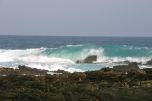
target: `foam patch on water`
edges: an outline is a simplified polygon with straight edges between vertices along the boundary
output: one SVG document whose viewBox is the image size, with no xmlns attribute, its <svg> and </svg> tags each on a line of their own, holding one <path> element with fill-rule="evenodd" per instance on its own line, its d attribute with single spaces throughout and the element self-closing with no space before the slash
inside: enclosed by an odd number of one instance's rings
<svg viewBox="0 0 152 101">
<path fill-rule="evenodd" d="M 73 73 L 74 72 L 84 72 L 80 69 L 73 68 L 67 65 L 63 64 L 54 64 L 50 65 L 44 64 L 35 64 L 33 63 L 31 64 L 26 65 L 33 68 L 42 69 L 43 69 L 51 71 L 63 70 L 66 71 Z"/>
<path fill-rule="evenodd" d="M 102 56 L 104 57 L 99 57 L 97 63 L 117 63 L 122 62 L 122 63 L 126 61 L 133 62 L 141 63 L 144 64 L 152 58 L 150 57 L 108 57 Z"/>
<path fill-rule="evenodd" d="M 152 68 L 152 66 L 148 65 L 142 65 L 138 66 L 142 69 L 145 68 Z"/>
</svg>

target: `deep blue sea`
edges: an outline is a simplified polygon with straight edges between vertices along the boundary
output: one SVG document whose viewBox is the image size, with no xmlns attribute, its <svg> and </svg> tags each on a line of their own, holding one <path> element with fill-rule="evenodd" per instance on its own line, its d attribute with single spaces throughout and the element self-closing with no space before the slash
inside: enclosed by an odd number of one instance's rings
<svg viewBox="0 0 152 101">
<path fill-rule="evenodd" d="M 19 65 L 25 65 L 29 66 L 33 68 L 45 69 L 49 70 L 54 71 L 59 69 L 64 70 L 71 72 L 77 71 L 81 71 L 96 70 L 107 66 L 111 67 L 118 64 L 122 63 L 125 61 L 140 62 L 143 64 L 147 61 L 151 59 L 152 59 L 152 37 L 89 37 L 67 36 L 0 36 L 0 66 L 14 68 L 18 66 Z M 90 55 L 97 55 L 98 59 L 95 62 L 95 64 L 78 64 L 74 63 L 78 60 L 81 60 L 85 58 Z M 144 68 L 144 65 L 140 66 Z"/>
</svg>

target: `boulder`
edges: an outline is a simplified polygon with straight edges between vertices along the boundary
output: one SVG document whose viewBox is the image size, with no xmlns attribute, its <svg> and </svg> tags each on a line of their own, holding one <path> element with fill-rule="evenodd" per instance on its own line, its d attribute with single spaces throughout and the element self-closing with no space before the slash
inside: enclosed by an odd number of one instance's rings
<svg viewBox="0 0 152 101">
<path fill-rule="evenodd" d="M 86 57 L 83 62 L 86 63 L 92 63 L 97 60 L 97 56 L 96 55 L 93 55 Z"/>
<path fill-rule="evenodd" d="M 76 63 L 94 63 L 92 62 L 97 61 L 97 55 L 91 55 L 87 57 L 83 60 L 77 60 Z"/>
</svg>

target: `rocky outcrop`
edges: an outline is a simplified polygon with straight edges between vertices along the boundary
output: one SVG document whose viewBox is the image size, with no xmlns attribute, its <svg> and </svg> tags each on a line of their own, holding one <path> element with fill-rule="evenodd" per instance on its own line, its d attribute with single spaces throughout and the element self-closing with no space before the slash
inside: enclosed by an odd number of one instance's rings
<svg viewBox="0 0 152 101">
<path fill-rule="evenodd" d="M 137 63 L 136 62 L 132 62 L 127 65 L 123 65 L 115 66 L 113 68 L 114 71 L 125 72 L 136 72 L 141 69 L 139 68 Z"/>
<path fill-rule="evenodd" d="M 92 62 L 97 61 L 97 56 L 95 55 L 90 55 L 92 56 L 87 56 L 89 57 L 85 58 L 83 62 L 86 63 L 94 63 Z"/>
<path fill-rule="evenodd" d="M 18 68 L 20 70 L 18 70 L 20 74 L 31 75 L 43 75 L 47 74 L 48 71 L 46 70 L 44 70 L 33 68 L 28 67 L 24 65 L 23 66 L 19 65 Z"/>
<path fill-rule="evenodd" d="M 7 68 L 1 67 L 0 70 L 0 76 L 4 76 L 12 74 L 16 74 L 17 72 L 15 69 L 11 68 Z"/>
<path fill-rule="evenodd" d="M 97 61 L 97 55 L 91 55 L 87 57 L 83 60 L 79 60 L 75 62 L 77 63 L 92 63 L 96 61 Z"/>
<path fill-rule="evenodd" d="M 46 70 L 42 70 L 34 68 L 31 68 L 24 65 L 20 65 L 19 64 L 18 69 L 8 68 L 0 68 L 0 74 L 1 76 L 14 74 L 19 75 L 46 75 L 48 71 Z"/>
<path fill-rule="evenodd" d="M 142 69 L 147 73 L 140 73 L 139 75 L 138 71 L 142 70 L 138 67 L 137 63 L 130 63 L 127 65 L 120 66 L 116 66 L 113 68 L 103 68 L 99 70 L 94 71 L 80 72 L 70 73 L 60 70 L 56 71 L 56 73 L 62 73 L 59 75 L 56 74 L 52 75 L 49 74 L 37 76 L 30 74 L 38 74 L 45 73 L 45 70 L 33 69 L 29 67 L 25 66 L 19 66 L 18 69 L 4 68 L 0 68 L 0 74 L 7 74 L 4 76 L 0 75 L 0 101 L 136 101 L 152 101 L 152 69 L 148 68 L 146 69 Z M 14 73 L 16 75 L 9 75 L 10 73 Z M 124 73 L 124 72 L 128 72 L 129 73 Z M 22 75 L 22 74 L 26 74 L 27 75 Z"/>
</svg>

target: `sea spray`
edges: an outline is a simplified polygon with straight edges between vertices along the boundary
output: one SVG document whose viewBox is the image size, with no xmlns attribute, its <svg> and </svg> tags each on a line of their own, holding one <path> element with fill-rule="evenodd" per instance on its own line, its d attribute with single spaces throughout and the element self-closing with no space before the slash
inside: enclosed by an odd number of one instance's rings
<svg viewBox="0 0 152 101">
<path fill-rule="evenodd" d="M 112 66 L 119 63 L 123 63 L 125 61 L 129 61 L 133 62 L 144 63 L 152 58 L 152 48 L 150 47 L 128 46 L 130 45 L 103 45 L 85 44 L 82 44 L 78 45 L 67 45 L 54 48 L 40 48 L 20 49 L 0 49 L 0 65 L 6 67 L 16 67 L 19 65 L 26 65 L 35 68 L 44 69 L 52 71 L 59 70 L 57 69 L 65 70 L 70 72 L 79 71 L 83 71 L 99 69 L 106 66 Z M 76 64 L 75 62 L 78 60 L 82 60 L 86 58 L 86 57 L 91 55 L 97 55 L 97 59 L 96 64 L 90 65 L 92 64 Z"/>
</svg>

